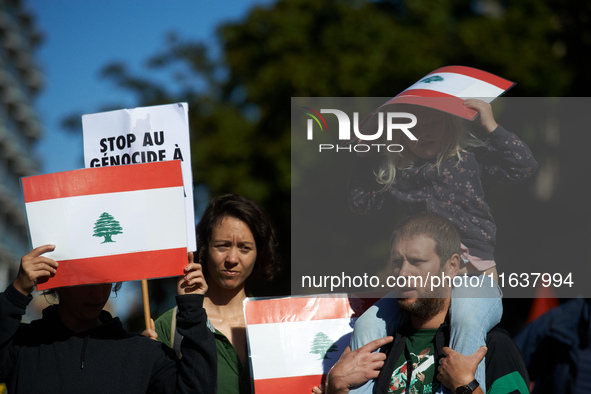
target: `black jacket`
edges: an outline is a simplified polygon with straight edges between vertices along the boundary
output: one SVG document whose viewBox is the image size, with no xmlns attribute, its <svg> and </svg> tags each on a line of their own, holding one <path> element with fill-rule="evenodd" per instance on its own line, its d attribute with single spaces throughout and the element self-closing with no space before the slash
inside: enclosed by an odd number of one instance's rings
<svg viewBox="0 0 591 394">
<path fill-rule="evenodd" d="M 0 380 L 6 383 L 9 393 L 176 393 L 215 393 L 216 385 L 217 364 L 215 343 L 211 332 L 206 326 L 206 313 L 202 307 L 203 295 L 186 295 L 176 297 L 179 306 L 178 325 L 180 331 L 184 331 L 183 358 L 178 361 L 172 349 L 146 337 L 127 333 L 118 318 L 114 318 L 106 311 L 101 312 L 100 319 L 103 325 L 82 333 L 74 333 L 63 324 L 57 315 L 57 306 L 50 306 L 43 311 L 43 318 L 28 324 L 21 323 L 21 318 L 32 297 L 26 297 L 10 285 L 4 293 L 0 293 Z"/>
<path fill-rule="evenodd" d="M 501 392 L 506 394 L 517 393 L 528 393 L 529 379 L 526 367 L 519 350 L 505 330 L 495 327 L 488 333 L 486 343 L 488 349 L 485 356 L 487 393 Z M 395 334 L 394 342 L 382 350 L 388 355 L 376 382 L 375 394 L 387 393 L 391 378 L 397 362 L 403 353 L 406 346 L 406 338 L 410 333 L 410 327 L 407 326 Z M 442 348 L 449 345 L 449 328 L 447 323 L 443 323 L 439 328 L 435 336 L 435 365 L 439 365 L 439 360 L 442 356 Z M 406 371 L 410 375 L 412 370 Z M 500 386 L 504 387 L 496 392 Z"/>
</svg>

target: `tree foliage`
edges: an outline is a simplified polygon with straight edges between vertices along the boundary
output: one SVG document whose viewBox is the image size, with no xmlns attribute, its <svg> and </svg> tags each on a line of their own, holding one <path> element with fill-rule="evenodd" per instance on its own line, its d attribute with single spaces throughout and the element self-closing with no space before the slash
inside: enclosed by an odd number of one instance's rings
<svg viewBox="0 0 591 394">
<path fill-rule="evenodd" d="M 591 12 L 590 1 L 552 0 L 548 1 L 526 0 L 515 2 L 496 0 L 392 0 L 372 1 L 350 0 L 281 0 L 266 7 L 256 7 L 242 20 L 221 25 L 217 31 L 219 49 L 212 55 L 211 47 L 190 37 L 169 36 L 165 49 L 148 60 L 148 72 L 169 73 L 175 82 L 166 85 L 151 78 L 131 74 L 123 63 L 113 63 L 104 68 L 103 77 L 136 96 L 138 106 L 184 101 L 189 103 L 194 181 L 196 185 L 204 185 L 211 194 L 234 192 L 251 198 L 263 205 L 278 226 L 282 242 L 284 260 L 289 264 L 290 222 L 290 97 L 393 96 L 429 72 L 439 67 L 456 64 L 481 68 L 519 83 L 509 94 L 516 96 L 586 96 L 590 80 L 589 71 L 590 31 L 587 26 Z M 283 280 L 275 291 L 286 293 L 287 280 Z"/>
</svg>

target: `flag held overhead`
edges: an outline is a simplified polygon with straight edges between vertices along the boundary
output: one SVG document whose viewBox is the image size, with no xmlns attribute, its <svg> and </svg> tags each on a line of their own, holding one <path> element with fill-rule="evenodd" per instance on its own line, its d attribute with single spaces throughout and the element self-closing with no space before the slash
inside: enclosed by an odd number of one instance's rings
<svg viewBox="0 0 591 394">
<path fill-rule="evenodd" d="M 46 244 L 56 244 L 56 250 L 46 255 L 61 263 L 55 276 L 37 285 L 38 290 L 67 286 L 145 279 L 180 275 L 187 261 L 187 243 L 183 183 L 180 161 L 167 161 L 135 165 L 94 168 L 22 178 L 22 184 L 31 243 L 35 247 Z"/>
<path fill-rule="evenodd" d="M 383 106 L 394 104 L 415 104 L 440 110 L 472 121 L 478 113 L 474 110 L 466 107 L 463 103 L 466 98 L 477 98 L 489 103 L 513 87 L 515 83 L 479 69 L 463 66 L 446 66 L 433 71 L 387 102 Z"/>
</svg>

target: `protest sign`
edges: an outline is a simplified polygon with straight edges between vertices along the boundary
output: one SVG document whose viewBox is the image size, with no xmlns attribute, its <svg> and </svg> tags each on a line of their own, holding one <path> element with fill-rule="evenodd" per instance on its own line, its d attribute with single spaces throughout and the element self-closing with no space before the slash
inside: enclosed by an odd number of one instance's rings
<svg viewBox="0 0 591 394">
<path fill-rule="evenodd" d="M 86 168 L 91 168 L 174 160 L 180 160 L 182 164 L 183 181 L 185 188 L 186 227 L 187 232 L 188 248 L 192 251 L 196 250 L 194 209 L 188 116 L 188 107 L 185 102 L 165 105 L 134 108 L 83 115 L 82 119 L 84 143 L 84 159 Z"/>
<path fill-rule="evenodd" d="M 375 302 L 376 298 L 359 298 L 352 295 L 335 294 L 311 296 L 261 299 L 249 298 L 244 301 L 244 308 L 255 392 L 259 394 L 272 393 L 309 393 L 314 386 L 319 386 L 330 369 L 339 358 L 344 349 L 349 345 L 351 332 L 355 321 L 365 309 Z"/>
<path fill-rule="evenodd" d="M 47 244 L 55 244 L 57 249 L 45 255 L 59 261 L 59 266 L 56 275 L 45 282 L 38 281 L 37 290 L 74 285 L 104 283 L 181 275 L 187 262 L 187 247 L 183 184 L 180 161 L 171 161 L 135 165 L 85 169 L 21 178 L 32 248 Z"/>
<path fill-rule="evenodd" d="M 477 115 L 477 111 L 467 108 L 463 103 L 465 99 L 476 98 L 490 103 L 516 84 L 490 73 L 474 68 L 462 66 L 446 66 L 433 71 L 383 105 L 398 104 L 396 103 L 421 105 L 437 109 L 471 120 Z"/>
</svg>

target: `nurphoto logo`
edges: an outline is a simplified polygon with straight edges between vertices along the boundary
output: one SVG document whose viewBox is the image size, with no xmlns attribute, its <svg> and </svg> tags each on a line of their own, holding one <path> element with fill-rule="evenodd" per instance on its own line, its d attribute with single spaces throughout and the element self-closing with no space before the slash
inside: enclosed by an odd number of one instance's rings
<svg viewBox="0 0 591 394">
<path fill-rule="evenodd" d="M 405 112 L 380 112 L 372 114 L 373 120 L 378 124 L 373 127 L 363 127 L 367 124 L 364 120 L 360 125 L 358 112 L 353 112 L 353 123 L 347 113 L 338 109 L 323 109 L 319 112 L 307 107 L 303 107 L 306 115 L 310 117 L 307 121 L 307 140 L 314 140 L 314 128 L 324 132 L 329 132 L 328 124 L 322 114 L 331 114 L 335 116 L 338 123 L 338 139 L 340 143 L 331 144 L 325 143 L 318 144 L 319 152 L 328 151 L 341 151 L 362 153 L 374 150 L 378 152 L 401 152 L 403 148 L 402 144 L 392 143 L 394 132 L 401 132 L 412 141 L 418 140 L 409 130 L 417 124 L 417 119 L 415 115 Z M 383 137 L 385 132 L 386 143 L 382 142 L 378 143 L 377 140 Z"/>
</svg>

